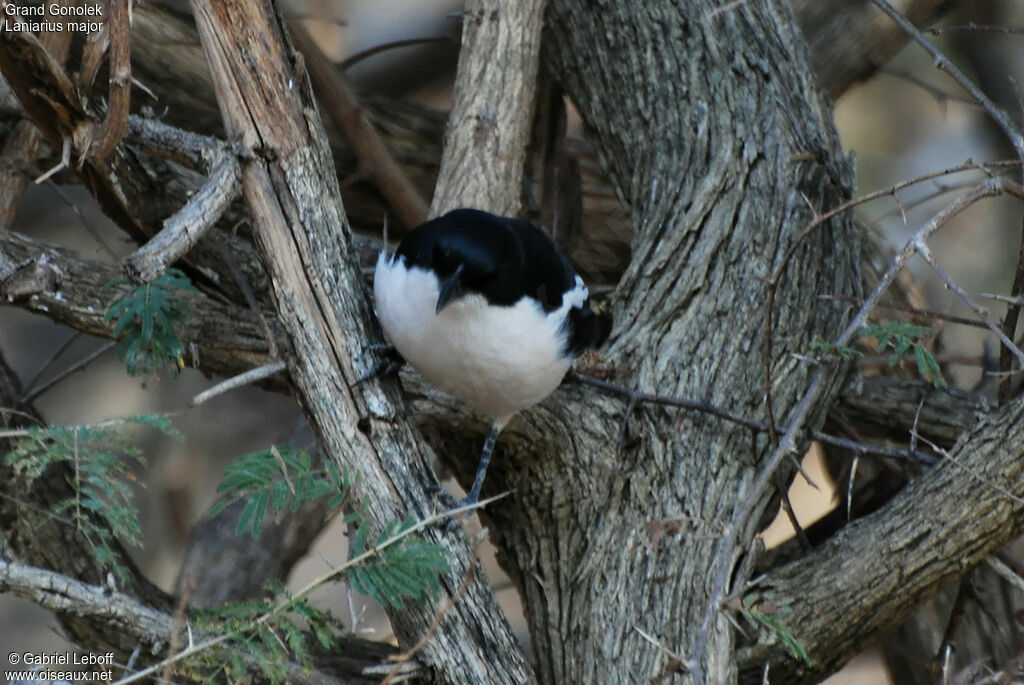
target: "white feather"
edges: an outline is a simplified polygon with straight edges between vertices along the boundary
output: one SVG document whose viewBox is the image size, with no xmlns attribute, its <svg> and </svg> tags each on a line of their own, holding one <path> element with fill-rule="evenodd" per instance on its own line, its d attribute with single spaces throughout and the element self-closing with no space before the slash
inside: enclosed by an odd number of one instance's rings
<svg viewBox="0 0 1024 685">
<path fill-rule="evenodd" d="M 537 301 L 525 296 L 511 307 L 490 306 L 482 295 L 472 294 L 461 297 L 435 314 L 440 282 L 432 271 L 416 267 L 408 269 L 403 259 L 390 257 L 382 251 L 376 265 L 374 287 L 378 317 L 387 337 L 405 359 L 429 381 L 440 389 L 475 406 L 480 411 L 502 422 L 514 413 L 541 401 L 558 386 L 573 361 L 565 352 L 567 332 L 562 325 L 571 307 L 581 307 L 587 298 L 587 290 L 579 276 L 573 290 L 564 295 L 559 309 L 546 314 Z"/>
</svg>

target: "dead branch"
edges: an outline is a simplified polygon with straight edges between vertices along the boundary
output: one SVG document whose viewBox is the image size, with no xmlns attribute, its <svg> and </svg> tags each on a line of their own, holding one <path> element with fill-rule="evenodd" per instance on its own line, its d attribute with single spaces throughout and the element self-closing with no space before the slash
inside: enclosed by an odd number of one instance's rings
<svg viewBox="0 0 1024 685">
<path fill-rule="evenodd" d="M 109 40 L 109 88 L 108 109 L 99 130 L 94 136 L 98 139 L 90 154 L 99 162 L 104 163 L 117 147 L 128 124 L 132 79 L 130 57 L 130 4 L 131 0 L 108 0 L 106 21 Z"/>
<path fill-rule="evenodd" d="M 366 174 L 385 198 L 406 230 L 411 230 L 427 219 L 428 206 L 392 155 L 380 133 L 371 124 L 364 109 L 339 71 L 328 61 L 300 22 L 291 22 L 289 26 L 293 41 L 306 59 L 306 65 L 325 114 L 342 133 L 358 160 L 357 171 Z"/>
<path fill-rule="evenodd" d="M 238 162 L 231 150 L 219 141 L 188 133 L 152 120 L 146 120 L 132 117 L 128 135 L 142 146 L 169 155 L 186 156 L 201 163 L 201 168 L 208 176 L 206 183 L 195 193 L 183 207 L 164 222 L 161 231 L 141 248 L 124 259 L 123 268 L 129 279 L 135 282 L 150 282 L 186 253 L 220 220 L 230 204 L 241 195 L 241 174 Z"/>
<path fill-rule="evenodd" d="M 942 463 L 905 487 L 889 504 L 873 514 L 850 525 L 802 560 L 774 570 L 750 594 L 758 601 L 775 608 L 782 623 L 807 650 L 815 665 L 812 670 L 791 657 L 775 636 L 762 635 L 763 643 L 743 653 L 743 682 L 759 682 L 762 663 L 770 662 L 773 678 L 809 678 L 831 672 L 839 665 L 835 655 L 854 653 L 881 631 L 909 614 L 928 597 L 961 576 L 1024 531 L 1024 401 L 1018 400 L 981 421 L 965 435 Z M 843 596 L 843 615 L 834 614 L 826 597 Z M 819 569 L 829 567 L 829 583 L 820 582 Z"/>
</svg>

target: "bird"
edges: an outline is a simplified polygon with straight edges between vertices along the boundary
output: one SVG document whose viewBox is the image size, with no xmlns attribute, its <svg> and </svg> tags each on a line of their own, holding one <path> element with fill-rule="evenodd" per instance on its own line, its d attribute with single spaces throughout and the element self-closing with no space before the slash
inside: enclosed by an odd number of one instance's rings
<svg viewBox="0 0 1024 685">
<path fill-rule="evenodd" d="M 434 386 L 472 406 L 491 421 L 472 486 L 461 505 L 476 504 L 498 436 L 513 415 L 542 401 L 559 385 L 575 359 L 586 350 L 601 347 L 611 333 L 611 318 L 591 310 L 588 289 L 560 249 L 545 233 L 526 221 L 470 208 L 458 208 L 419 225 L 402 240 L 393 254 L 389 254 L 386 241 L 375 266 L 374 289 L 377 316 L 386 337 L 401 357 Z"/>
</svg>

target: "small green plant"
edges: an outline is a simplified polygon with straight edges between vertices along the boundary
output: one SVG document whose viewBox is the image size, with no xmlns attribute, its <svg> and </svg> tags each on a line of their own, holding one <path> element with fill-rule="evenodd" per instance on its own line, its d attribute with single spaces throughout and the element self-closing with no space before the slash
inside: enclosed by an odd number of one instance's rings
<svg viewBox="0 0 1024 685">
<path fill-rule="evenodd" d="M 864 337 L 875 338 L 877 342 L 877 351 L 881 353 L 888 349 L 893 349 L 888 362 L 890 366 L 895 366 L 912 348 L 918 370 L 922 377 L 931 382 L 937 387 L 946 387 L 946 382 L 942 375 L 939 365 L 929 349 L 922 345 L 922 340 L 931 335 L 931 328 L 912 324 L 905 321 L 894 321 L 884 324 L 868 325 L 861 329 L 860 335 Z"/>
<path fill-rule="evenodd" d="M 337 510 L 351 498 L 354 480 L 330 461 L 321 469 L 314 468 L 311 457 L 305 452 L 283 444 L 237 458 L 228 468 L 218 489 L 223 496 L 211 513 L 215 515 L 235 501 L 245 501 L 236 529 L 238 533 L 259 534 L 262 523 L 268 515 L 277 515 L 289 507 L 294 511 L 302 504 L 321 497 L 330 497 L 328 511 Z M 363 558 L 347 571 L 354 589 L 386 606 L 402 607 L 406 598 L 422 601 L 435 595 L 439 588 L 437 575 L 447 571 L 448 564 L 441 547 L 424 541 L 420 535 L 407 534 L 418 522 L 413 518 L 392 522 L 379 532 L 373 545 L 366 544 L 369 527 L 361 518 L 366 506 L 355 506 L 344 518 L 356 531 L 350 546 L 350 558 Z"/>
<path fill-rule="evenodd" d="M 68 466 L 73 494 L 53 505 L 48 513 L 56 519 L 70 523 L 85 537 L 96 561 L 113 572 L 124 583 L 128 578 L 128 570 L 119 564 L 113 546 L 116 539 L 141 547 L 142 539 L 132 489 L 136 479 L 135 469 L 145 466 L 146 458 L 123 431 L 125 426 L 135 424 L 151 426 L 178 440 L 183 439 L 164 416 L 144 414 L 100 424 L 29 429 L 16 448 L 4 457 L 5 464 L 29 487 L 53 465 L 63 463 Z"/>
<path fill-rule="evenodd" d="M 384 547 L 385 542 L 410 530 L 416 523 L 415 518 L 410 517 L 405 520 L 392 522 L 379 533 L 374 547 L 381 551 L 349 570 L 349 578 L 355 590 L 372 598 L 382 605 L 402 608 L 405 596 L 417 601 L 423 601 L 436 595 L 439 590 L 438 574 L 448 571 L 448 563 L 442 548 L 413 535 L 402 538 L 398 543 Z M 351 543 L 351 558 L 357 558 L 367 553 L 366 542 L 368 525 L 361 525 Z"/>
<path fill-rule="evenodd" d="M 814 664 L 806 650 L 800 642 L 784 624 L 779 616 L 779 612 L 758 603 L 756 598 L 752 596 L 744 597 L 740 612 L 753 626 L 763 626 L 776 635 L 793 657 L 798 659 L 813 668 Z"/>
<path fill-rule="evenodd" d="M 184 366 L 185 345 L 180 338 L 180 328 L 189 310 L 188 294 L 196 290 L 184 273 L 177 269 L 169 269 L 152 283 L 140 285 L 124 297 L 111 304 L 105 315 L 105 322 L 115 321 L 114 335 L 120 342 L 117 349 L 118 356 L 125 364 L 129 375 L 151 375 L 162 369 L 170 369 L 174 378 Z"/>
<path fill-rule="evenodd" d="M 268 514 L 276 516 L 288 507 L 295 512 L 303 503 L 324 497 L 330 497 L 327 507 L 330 511 L 340 508 L 349 496 L 354 483 L 347 472 L 341 470 L 332 462 L 327 462 L 323 468 L 314 469 L 311 458 L 307 452 L 285 445 L 275 445 L 270 448 L 238 457 L 225 470 L 224 478 L 218 487 L 221 498 L 210 513 L 214 517 L 235 501 L 244 500 L 245 504 L 236 529 L 237 534 L 249 532 L 255 537 L 259 535 L 262 523 Z M 359 513 L 346 515 L 346 523 L 355 522 Z"/>
<path fill-rule="evenodd" d="M 206 679 L 210 683 L 222 681 L 217 677 L 222 671 L 232 683 L 247 678 L 249 667 L 254 665 L 266 679 L 274 683 L 285 682 L 288 678 L 287 664 L 291 661 L 301 664 L 310 663 L 309 644 L 311 636 L 323 651 L 328 651 L 336 645 L 338 632 L 345 632 L 342 622 L 329 612 L 316 608 L 304 598 L 291 596 L 286 587 L 277 582 L 269 588 L 271 596 L 278 598 L 270 609 L 268 602 L 257 600 L 228 603 L 219 607 L 201 610 L 195 613 L 197 627 L 203 632 L 230 636 L 226 641 L 227 649 L 220 650 L 220 659 L 203 656 L 197 660 L 197 665 L 208 671 Z"/>
</svg>

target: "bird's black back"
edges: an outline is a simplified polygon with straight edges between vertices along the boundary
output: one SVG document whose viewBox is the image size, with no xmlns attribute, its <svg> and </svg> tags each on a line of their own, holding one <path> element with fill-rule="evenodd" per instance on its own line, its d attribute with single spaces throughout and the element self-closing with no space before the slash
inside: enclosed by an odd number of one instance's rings
<svg viewBox="0 0 1024 685">
<path fill-rule="evenodd" d="M 498 216 L 477 209 L 457 209 L 423 224 L 407 236 L 398 247 L 397 254 L 405 258 L 407 265 L 434 270 L 440 279 L 448 278 L 461 264 L 463 268 L 462 281 L 467 291 L 483 295 L 489 303 L 501 306 L 512 306 L 524 296 L 535 298 L 547 312 L 561 307 L 562 294 L 575 286 L 575 274 L 570 264 L 551 240 L 537 228 L 522 220 Z"/>
<path fill-rule="evenodd" d="M 456 209 L 420 225 L 402 241 L 397 250 L 408 266 L 432 270 L 440 280 L 448 278 L 461 266 L 460 278 L 465 291 L 482 295 L 491 305 L 512 306 L 525 296 L 535 298 L 546 312 L 557 310 L 562 304 L 563 294 L 575 288 L 576 273 L 563 253 L 547 235 L 526 221 L 495 215 L 478 209 Z M 611 325 L 606 317 L 597 317 L 586 302 L 582 308 L 572 308 L 566 321 L 568 332 L 567 352 L 577 355 L 587 348 L 600 346 L 607 337 Z"/>
</svg>

